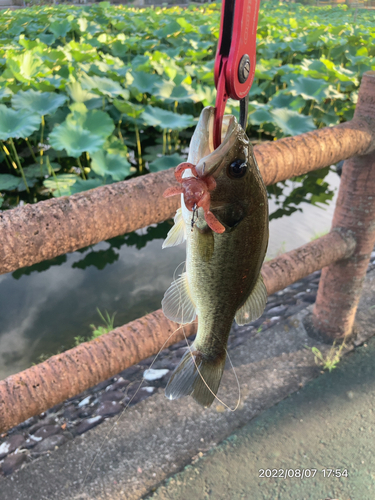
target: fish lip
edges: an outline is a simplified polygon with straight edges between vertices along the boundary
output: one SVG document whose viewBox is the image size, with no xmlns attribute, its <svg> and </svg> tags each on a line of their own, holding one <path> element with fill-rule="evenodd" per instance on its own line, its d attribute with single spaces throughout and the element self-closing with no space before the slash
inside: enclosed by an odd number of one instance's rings
<svg viewBox="0 0 375 500">
<path fill-rule="evenodd" d="M 222 142 L 218 148 L 211 151 L 210 154 L 205 157 L 200 159 L 195 167 L 197 173 L 199 177 L 204 177 L 208 176 L 217 177 L 220 173 L 222 165 L 225 164 L 227 154 L 238 140 L 243 141 L 248 147 L 248 140 L 246 135 L 242 128 L 238 123 L 235 117 L 231 115 L 227 115 L 225 118 L 229 121 L 226 134 Z"/>
</svg>

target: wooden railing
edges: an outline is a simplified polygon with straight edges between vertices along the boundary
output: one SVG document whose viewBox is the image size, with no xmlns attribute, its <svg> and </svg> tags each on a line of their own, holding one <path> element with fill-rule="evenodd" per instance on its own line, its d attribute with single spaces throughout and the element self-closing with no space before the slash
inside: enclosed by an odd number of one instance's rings
<svg viewBox="0 0 375 500">
<path fill-rule="evenodd" d="M 316 270 L 323 269 L 313 316 L 314 325 L 328 340 L 341 339 L 352 333 L 354 318 L 371 252 L 375 243 L 375 71 L 364 73 L 353 120 L 343 124 L 256 146 L 255 152 L 262 176 L 267 185 L 345 160 L 331 233 L 264 264 L 262 271 L 268 295 L 278 291 Z M 49 200 L 0 213 L 0 273 L 9 272 L 170 218 L 174 214 L 179 202 L 175 197 L 166 199 L 162 197 L 163 191 L 174 183 L 173 171 L 169 170 L 106 186 L 67 197 Z M 78 346 L 0 382 L 0 433 L 68 398 L 73 396 L 169 346 L 196 331 L 196 323 L 184 327 L 184 331 L 175 323 L 169 320 L 158 310 L 96 339 Z"/>
</svg>

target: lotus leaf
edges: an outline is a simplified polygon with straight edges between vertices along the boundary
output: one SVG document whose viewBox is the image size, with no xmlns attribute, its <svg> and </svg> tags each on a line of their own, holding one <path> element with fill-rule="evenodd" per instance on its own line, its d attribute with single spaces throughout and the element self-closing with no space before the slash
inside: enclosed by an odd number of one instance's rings
<svg viewBox="0 0 375 500">
<path fill-rule="evenodd" d="M 213 87 L 199 85 L 198 84 L 192 97 L 195 102 L 202 102 L 203 106 L 215 105 L 216 93 L 216 89 Z"/>
<path fill-rule="evenodd" d="M 0 88 L 0 100 L 1 100 L 12 95 L 13 94 L 12 90 L 7 87 L 2 87 L 4 88 Z"/>
<path fill-rule="evenodd" d="M 187 128 L 194 125 L 195 121 L 194 117 L 190 115 L 173 113 L 157 107 L 147 106 L 141 116 L 142 120 L 149 126 L 157 126 L 163 129 L 169 130 L 170 129 L 174 130 Z"/>
<path fill-rule="evenodd" d="M 92 155 L 92 159 L 91 166 L 92 170 L 98 175 L 102 177 L 110 177 L 116 181 L 120 181 L 126 178 L 130 173 L 130 164 L 125 157 L 115 154 L 110 154 L 104 150 L 100 150 Z"/>
<path fill-rule="evenodd" d="M 108 154 L 113 155 L 118 155 L 124 158 L 128 158 L 128 150 L 127 146 L 122 143 L 121 140 L 117 139 L 115 136 L 111 136 L 106 142 L 104 146 L 104 149 Z"/>
<path fill-rule="evenodd" d="M 97 188 L 103 184 L 101 180 L 96 178 L 94 179 L 83 180 L 79 177 L 75 184 L 71 186 L 70 189 L 71 194 L 73 194 Z"/>
<path fill-rule="evenodd" d="M 150 68 L 150 59 L 148 55 L 137 55 L 132 59 L 131 64 L 131 66 L 133 70 L 137 70 L 143 72 L 148 70 L 149 72 Z"/>
<path fill-rule="evenodd" d="M 287 92 L 283 91 L 280 91 L 275 94 L 269 102 L 270 105 L 275 108 L 287 108 L 291 106 L 291 104 L 297 99 L 293 95 Z"/>
<path fill-rule="evenodd" d="M 31 89 L 27 91 L 20 91 L 12 97 L 12 105 L 17 110 L 29 110 L 42 116 L 43 115 L 52 114 L 61 106 L 66 102 L 67 98 L 66 96 L 56 93 L 35 91 Z"/>
<path fill-rule="evenodd" d="M 181 30 L 181 26 L 180 25 L 177 21 L 171 20 L 171 21 L 167 23 L 164 27 L 159 29 L 160 30 L 156 30 L 155 35 L 159 38 L 165 38 L 172 35 L 176 35 L 177 32 Z"/>
<path fill-rule="evenodd" d="M 51 192 L 54 197 L 65 196 L 71 194 L 71 187 L 78 181 L 79 177 L 74 174 L 62 174 L 54 178 L 50 178 L 43 181 L 43 185 Z"/>
<path fill-rule="evenodd" d="M 92 109 L 94 110 L 87 110 L 86 106 L 82 103 L 75 103 L 70 108 L 72 113 L 67 116 L 66 122 L 71 128 L 80 127 L 96 135 L 105 139 L 112 133 L 115 127 L 113 121 L 107 113 L 100 110 Z"/>
<path fill-rule="evenodd" d="M 84 17 L 82 17 L 77 20 L 77 23 L 81 32 L 85 32 L 87 30 L 88 24 L 88 20 Z"/>
<path fill-rule="evenodd" d="M 91 78 L 91 84 L 90 89 L 97 89 L 102 94 L 107 95 L 111 97 L 115 97 L 121 95 L 125 98 L 129 98 L 129 92 L 125 89 L 117 82 L 104 77 L 95 76 Z"/>
<path fill-rule="evenodd" d="M 55 35 L 43 33 L 39 35 L 38 38 L 40 41 L 41 42 L 49 46 L 50 46 L 54 43 L 56 39 Z"/>
<path fill-rule="evenodd" d="M 314 130 L 316 128 L 311 117 L 297 113 L 286 108 L 278 108 L 270 111 L 275 123 L 282 131 L 286 135 L 297 135 L 306 132 Z"/>
<path fill-rule="evenodd" d="M 49 31 L 54 34 L 56 38 L 66 37 L 67 33 L 72 29 L 72 26 L 70 22 L 66 19 L 61 19 L 54 21 L 49 27 Z"/>
<path fill-rule="evenodd" d="M 174 168 L 185 160 L 185 158 L 184 158 L 179 155 L 175 153 L 175 154 L 168 156 L 163 156 L 158 158 L 151 163 L 149 164 L 149 168 L 150 172 L 157 172 L 163 170 L 169 169 L 170 168 Z"/>
<path fill-rule="evenodd" d="M 28 188 L 32 188 L 38 181 L 39 180 L 35 177 L 30 177 L 26 178 L 26 184 L 23 179 L 20 178 L 19 180 L 19 184 L 17 188 L 18 193 L 19 192 L 23 192 L 27 190 Z M 27 183 L 27 187 L 26 189 L 26 185 Z"/>
<path fill-rule="evenodd" d="M 153 90 L 153 96 L 162 99 L 166 99 L 170 97 L 172 93 L 176 86 L 174 82 L 172 81 L 164 81 L 163 79 L 163 81 L 156 83 Z"/>
<path fill-rule="evenodd" d="M 152 94 L 156 84 L 161 82 L 161 78 L 157 75 L 143 72 L 144 71 L 133 71 L 132 75 L 133 79 L 132 84 L 131 82 L 131 87 L 134 87 L 138 91 L 142 93 L 147 93 Z"/>
<path fill-rule="evenodd" d="M 268 106 L 264 106 L 266 107 L 260 107 L 250 114 L 249 115 L 249 119 L 250 123 L 257 125 L 259 125 L 266 122 L 272 123 L 274 121 L 273 120 L 272 116 L 268 110 Z"/>
<path fill-rule="evenodd" d="M 124 57 L 129 51 L 129 50 L 128 46 L 119 40 L 116 40 L 116 41 L 112 43 L 111 48 L 112 54 L 117 57 Z"/>
<path fill-rule="evenodd" d="M 22 180 L 20 178 L 10 174 L 0 174 L 0 191 L 3 190 L 11 191 L 17 189 L 17 188 Z"/>
<path fill-rule="evenodd" d="M 138 116 L 142 113 L 144 108 L 141 106 L 130 102 L 124 101 L 122 101 L 115 99 L 113 103 L 118 111 L 123 114 L 134 118 Z"/>
<path fill-rule="evenodd" d="M 19 55 L 13 55 L 11 59 L 8 59 L 7 64 L 8 67 L 13 74 L 16 79 L 22 82 L 28 83 L 31 80 L 37 76 L 39 72 L 48 73 L 48 68 L 44 66 L 39 56 L 32 51 L 27 51 Z"/>
<path fill-rule="evenodd" d="M 32 114 L 24 111 L 16 111 L 3 105 L 0 105 L 0 140 L 6 140 L 10 138 L 25 138 L 31 135 L 36 130 L 39 128 L 41 121 L 40 116 L 36 114 Z"/>
<path fill-rule="evenodd" d="M 324 80 L 305 77 L 300 77 L 293 82 L 293 86 L 290 92 L 294 95 L 301 95 L 304 99 L 309 100 L 315 100 L 316 102 L 320 102 L 329 96 L 329 84 Z"/>
<path fill-rule="evenodd" d="M 84 129 L 79 125 L 69 124 L 66 120 L 64 123 L 54 128 L 53 132 L 49 135 L 50 144 L 57 150 L 66 150 L 69 156 L 77 158 L 84 152 L 86 151 L 92 154 L 101 149 L 105 141 L 105 137 L 93 134 L 90 130 Z"/>
<path fill-rule="evenodd" d="M 181 103 L 188 103 L 193 101 L 192 97 L 194 92 L 193 92 L 192 88 L 190 94 L 188 88 L 182 85 L 179 85 L 174 87 L 169 97 L 169 101 Z"/>
<path fill-rule="evenodd" d="M 83 180 L 77 176 L 73 174 L 61 174 L 54 178 L 51 178 L 44 180 L 43 185 L 50 191 L 54 197 L 67 196 L 99 187 L 102 183 L 100 179 L 93 179 Z"/>
<path fill-rule="evenodd" d="M 87 90 L 83 89 L 81 85 L 77 80 L 66 86 L 66 88 L 72 100 L 76 102 L 82 103 L 97 97 L 97 95 Z"/>
<path fill-rule="evenodd" d="M 46 163 L 43 163 L 41 166 L 40 163 L 35 163 L 23 169 L 26 178 L 41 178 L 47 175 L 50 175 L 51 173 Z M 58 163 L 52 162 L 50 162 L 50 166 L 54 171 L 55 172 L 60 171 L 61 167 Z"/>
</svg>

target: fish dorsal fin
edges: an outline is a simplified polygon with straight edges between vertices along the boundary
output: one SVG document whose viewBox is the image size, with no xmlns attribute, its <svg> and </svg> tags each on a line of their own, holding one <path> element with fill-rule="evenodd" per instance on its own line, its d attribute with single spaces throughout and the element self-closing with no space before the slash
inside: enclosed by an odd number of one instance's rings
<svg viewBox="0 0 375 500">
<path fill-rule="evenodd" d="M 180 244 L 185 241 L 186 237 L 186 227 L 185 222 L 182 215 L 182 210 L 180 207 L 176 212 L 174 219 L 174 225 L 170 230 L 162 246 L 163 249 L 169 247 L 175 246 Z"/>
<path fill-rule="evenodd" d="M 162 308 L 166 317 L 173 321 L 183 324 L 191 323 L 196 318 L 196 307 L 191 296 L 186 271 L 179 278 L 172 282 L 172 283 L 165 293 L 162 303 Z"/>
<path fill-rule="evenodd" d="M 243 325 L 255 320 L 259 318 L 262 314 L 264 310 L 267 300 L 267 291 L 261 274 L 260 272 L 255 286 L 243 306 L 237 310 L 235 317 L 236 323 L 239 325 Z"/>
</svg>

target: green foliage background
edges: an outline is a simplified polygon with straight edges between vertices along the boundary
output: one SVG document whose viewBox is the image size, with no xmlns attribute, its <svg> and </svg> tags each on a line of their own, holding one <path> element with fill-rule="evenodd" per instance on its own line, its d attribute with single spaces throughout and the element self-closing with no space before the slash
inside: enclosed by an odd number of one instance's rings
<svg viewBox="0 0 375 500">
<path fill-rule="evenodd" d="M 220 6 L 215 4 L 200 6 L 136 9 L 103 3 L 87 6 L 49 6 L 2 12 L 0 18 L 0 199 L 4 209 L 16 206 L 20 201 L 32 203 L 47 197 L 67 195 L 151 171 L 174 167 L 184 156 L 198 116 L 204 106 L 213 105 L 215 100 L 213 69 L 220 22 Z M 247 132 L 252 139 L 271 140 L 333 125 L 352 118 L 361 77 L 364 71 L 375 69 L 375 11 L 359 10 L 356 14 L 345 5 L 316 7 L 269 2 L 263 4 L 259 15 L 256 74 L 250 97 L 250 114 Z M 293 213 L 302 201 L 325 203 L 333 194 L 324 180 L 329 168 L 295 179 L 294 189 L 285 197 L 281 185 L 271 186 L 270 191 L 279 201 L 280 207 L 273 217 Z M 229 100 L 226 112 L 237 114 L 238 103 Z"/>
</svg>

